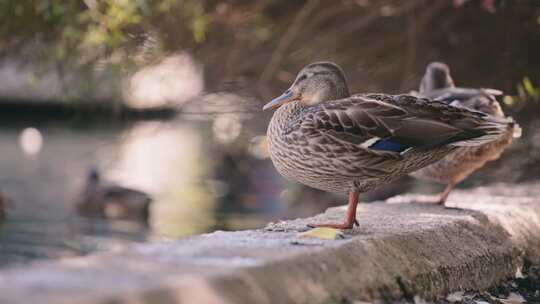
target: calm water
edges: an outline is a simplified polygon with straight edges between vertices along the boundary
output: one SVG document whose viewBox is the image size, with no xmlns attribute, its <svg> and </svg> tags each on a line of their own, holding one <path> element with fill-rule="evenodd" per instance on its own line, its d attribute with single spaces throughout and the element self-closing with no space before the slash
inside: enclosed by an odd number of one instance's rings
<svg viewBox="0 0 540 304">
<path fill-rule="evenodd" d="M 184 115 L 171 121 L 146 121 L 131 123 L 103 123 L 97 122 L 81 124 L 52 122 L 42 123 L 20 123 L 0 126 L 0 189 L 9 199 L 6 218 L 0 225 L 0 266 L 37 259 L 79 255 L 97 250 L 108 249 L 134 242 L 160 240 L 216 230 L 260 227 L 269 221 L 295 214 L 287 202 L 294 194 L 284 192 L 283 180 L 276 174 L 266 156 L 264 137 L 264 125 L 259 125 L 261 118 L 250 115 L 222 114 L 218 115 Z M 88 168 L 99 167 L 106 180 L 147 192 L 154 198 L 149 227 L 129 222 L 84 219 L 75 214 L 75 201 L 84 184 Z M 29 126 L 38 130 L 27 131 Z"/>
</svg>

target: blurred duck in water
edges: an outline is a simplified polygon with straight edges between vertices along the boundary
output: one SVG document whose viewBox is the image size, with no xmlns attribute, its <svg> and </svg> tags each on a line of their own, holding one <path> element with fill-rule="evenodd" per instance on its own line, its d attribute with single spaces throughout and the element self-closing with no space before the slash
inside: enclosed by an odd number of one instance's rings
<svg viewBox="0 0 540 304">
<path fill-rule="evenodd" d="M 138 221 L 147 222 L 149 215 L 149 208 L 152 201 L 151 197 L 140 191 L 123 187 L 115 184 L 103 182 L 97 169 L 90 169 L 88 175 L 86 185 L 77 204 L 77 208 L 80 215 L 87 217 L 98 217 L 112 219 Z"/>
<path fill-rule="evenodd" d="M 446 189 L 432 202 L 444 205 L 450 193 L 454 186 L 476 170 L 480 168 L 490 161 L 498 159 L 503 151 L 512 141 L 513 137 L 519 137 L 521 131 L 519 125 L 515 124 L 503 131 L 493 140 L 477 146 L 460 147 L 443 159 L 412 174 L 414 177 L 446 184 Z M 420 85 L 419 96 L 440 101 L 453 106 L 470 109 L 491 115 L 491 116 L 504 119 L 505 116 L 495 96 L 501 95 L 502 91 L 491 89 L 481 89 L 456 87 L 450 73 L 450 69 L 445 63 L 433 62 L 428 65 Z"/>
<path fill-rule="evenodd" d="M 341 223 L 314 223 L 309 226 L 351 229 L 357 223 L 356 215 L 359 193 L 373 189 L 440 160 L 459 147 L 480 145 L 491 142 L 506 133 L 514 124 L 512 120 L 487 115 L 483 113 L 449 105 L 445 103 L 407 95 L 365 94 L 350 95 L 344 74 L 339 66 L 330 62 L 317 62 L 307 66 L 300 71 L 292 85 L 280 96 L 266 104 L 262 110 L 275 109 L 267 131 L 268 145 L 272 161 L 278 172 L 286 178 L 300 182 L 311 187 L 331 192 L 350 193 L 345 221 Z"/>
</svg>

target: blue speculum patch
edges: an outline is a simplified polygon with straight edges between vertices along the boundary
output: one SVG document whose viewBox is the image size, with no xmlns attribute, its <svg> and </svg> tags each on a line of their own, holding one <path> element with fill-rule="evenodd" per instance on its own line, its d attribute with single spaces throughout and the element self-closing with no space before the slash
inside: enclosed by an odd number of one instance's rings
<svg viewBox="0 0 540 304">
<path fill-rule="evenodd" d="M 409 148 L 410 147 L 393 141 L 390 139 L 380 139 L 369 147 L 370 149 L 377 150 L 385 151 L 398 152 L 402 152 Z"/>
</svg>

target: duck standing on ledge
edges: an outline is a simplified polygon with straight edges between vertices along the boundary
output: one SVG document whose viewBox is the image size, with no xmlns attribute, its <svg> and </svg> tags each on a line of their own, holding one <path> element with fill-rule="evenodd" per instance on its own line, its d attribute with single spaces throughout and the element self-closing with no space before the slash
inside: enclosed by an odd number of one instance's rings
<svg viewBox="0 0 540 304">
<path fill-rule="evenodd" d="M 422 179 L 439 182 L 447 185 L 445 189 L 434 202 L 443 205 L 454 186 L 476 170 L 480 168 L 490 161 L 498 159 L 503 151 L 512 141 L 512 137 L 519 137 L 521 130 L 516 123 L 507 128 L 493 140 L 480 145 L 474 146 L 461 147 L 437 162 L 413 173 L 412 176 Z M 420 85 L 419 96 L 440 101 L 458 107 L 462 107 L 485 113 L 503 120 L 505 116 L 495 96 L 503 94 L 500 90 L 488 89 L 460 88 L 455 86 L 449 68 L 445 63 L 433 62 L 428 65 Z"/>
<path fill-rule="evenodd" d="M 317 62 L 307 66 L 300 71 L 291 87 L 280 96 L 266 104 L 263 109 L 277 109 L 273 115 L 267 131 L 269 150 L 272 161 L 279 173 L 288 179 L 295 180 L 314 188 L 332 192 L 350 193 L 346 217 L 343 223 L 318 223 L 309 226 L 350 229 L 357 223 L 356 214 L 359 193 L 367 191 L 392 181 L 441 159 L 460 146 L 473 146 L 492 141 L 514 124 L 511 120 L 500 119 L 478 112 L 451 106 L 444 103 L 406 95 L 364 94 L 350 96 L 345 77 L 340 67 L 330 62 Z"/>
</svg>

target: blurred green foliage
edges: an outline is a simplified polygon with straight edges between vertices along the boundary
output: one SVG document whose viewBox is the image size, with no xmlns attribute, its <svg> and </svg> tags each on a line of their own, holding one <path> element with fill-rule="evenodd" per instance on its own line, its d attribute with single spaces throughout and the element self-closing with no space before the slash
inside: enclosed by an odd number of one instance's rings
<svg viewBox="0 0 540 304">
<path fill-rule="evenodd" d="M 540 99 L 540 88 L 536 87 L 532 82 L 529 77 L 524 77 L 522 81 L 522 82 L 517 85 L 517 89 L 519 97 L 524 100 L 528 100 L 539 101 Z"/>
<path fill-rule="evenodd" d="M 116 61 L 126 58 L 125 53 L 131 51 L 136 43 L 137 34 L 151 32 L 160 32 L 159 27 L 162 20 L 173 17 L 178 22 L 182 23 L 190 29 L 194 40 L 199 43 L 204 40 L 211 20 L 207 15 L 202 1 L 196 0 L 90 0 L 5 0 L 0 2 L 0 17 L 3 24 L 0 30 L 0 50 L 12 50 L 29 42 L 39 42 L 42 47 L 41 55 L 52 56 L 60 60 L 76 59 L 78 63 L 88 63 L 107 56 L 111 61 Z"/>
<path fill-rule="evenodd" d="M 508 107 L 512 109 L 516 113 L 520 111 L 531 102 L 535 104 L 540 102 L 540 88 L 534 85 L 530 78 L 526 76 L 517 84 L 516 89 L 517 91 L 515 95 L 505 95 L 503 99 L 504 104 Z"/>
<path fill-rule="evenodd" d="M 340 0 L 336 1 L 202 0 L 0 0 L 0 7 L 0 58 L 44 67 L 45 73 L 53 69 L 65 82 L 72 81 L 74 74 L 84 74 L 79 79 L 95 78 L 97 82 L 107 82 L 132 71 L 137 67 L 155 63 L 171 53 L 186 51 L 205 65 L 205 85 L 214 90 L 245 90 L 270 99 L 273 89 L 278 90 L 290 82 L 295 73 L 309 61 L 332 60 L 344 67 L 352 90 L 399 92 L 415 87 L 427 62 L 443 60 L 449 64 L 462 83 L 494 85 L 514 95 L 516 84 L 527 74 L 534 84 L 539 79 L 538 72 L 539 57 L 535 55 L 540 45 L 540 33 L 537 21 L 540 11 L 539 1 L 533 0 L 509 2 L 497 1 L 493 12 L 487 13 L 482 1 L 467 1 L 457 7 L 453 0 L 437 1 L 414 0 L 362 1 Z M 64 90 L 93 92 L 93 86 L 81 80 L 80 87 L 66 82 Z"/>
<path fill-rule="evenodd" d="M 194 38 L 196 42 L 201 42 L 205 40 L 210 20 L 209 15 L 205 14 L 203 6 L 201 2 L 195 1 L 187 2 L 186 4 L 187 11 L 186 9 L 187 16 L 185 17 L 189 20 L 189 25 L 192 32 Z"/>
</svg>

